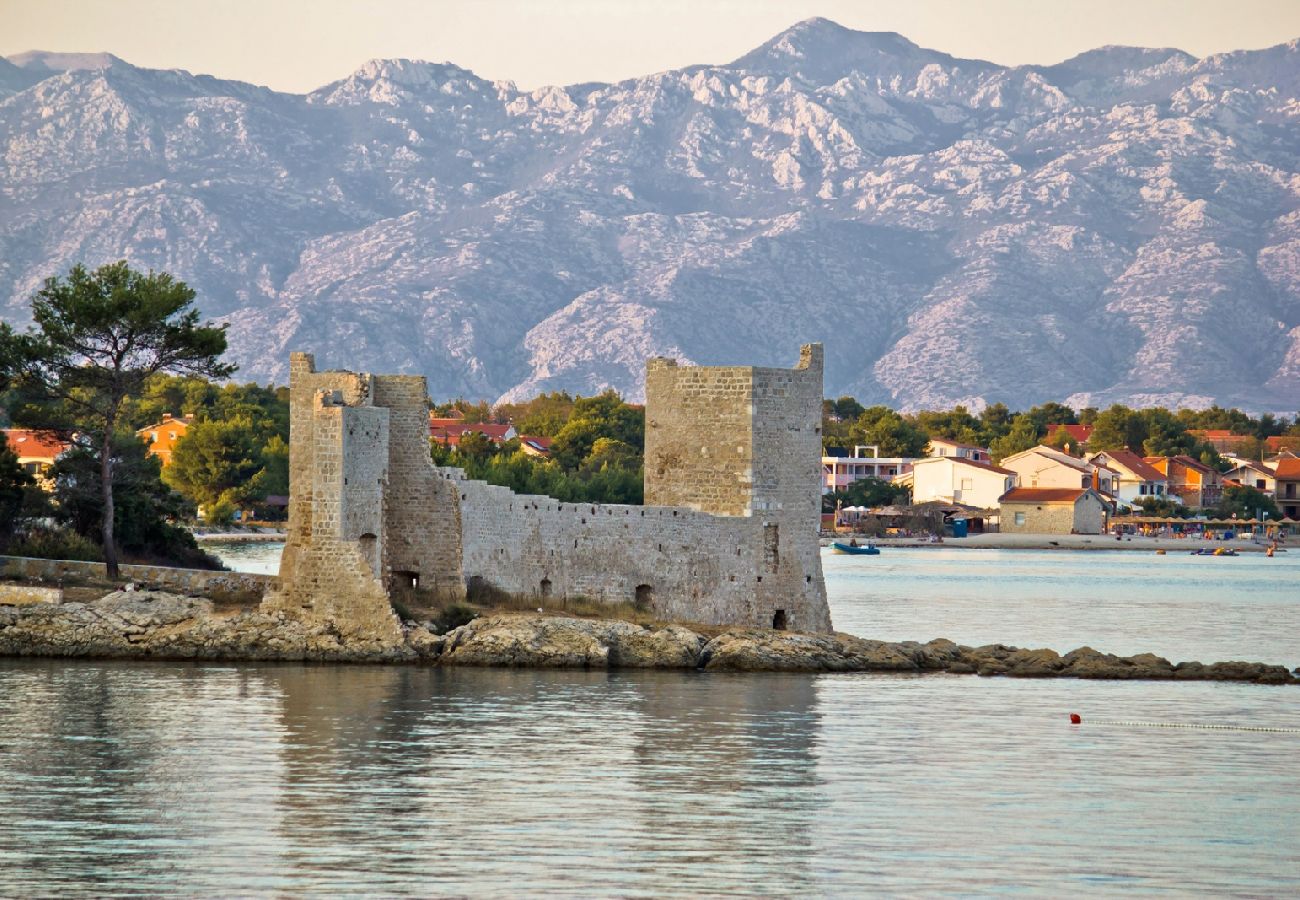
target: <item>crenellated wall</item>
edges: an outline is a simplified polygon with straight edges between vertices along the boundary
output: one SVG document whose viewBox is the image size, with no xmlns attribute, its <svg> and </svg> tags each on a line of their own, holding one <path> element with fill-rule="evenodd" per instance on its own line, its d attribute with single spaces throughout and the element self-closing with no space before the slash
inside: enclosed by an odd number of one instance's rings
<svg viewBox="0 0 1300 900">
<path fill-rule="evenodd" d="M 679 367 L 673 360 L 650 360 L 647 376 L 646 507 L 566 503 L 547 497 L 519 495 L 431 464 L 428 439 L 428 404 L 424 378 L 315 371 L 311 356 L 294 353 L 291 362 L 290 534 L 277 586 L 264 605 L 296 615 L 344 621 L 358 633 L 382 639 L 397 625 L 388 597 L 417 584 L 460 596 L 476 580 L 519 595 L 631 603 L 667 620 L 825 631 L 831 628 L 818 552 L 821 379 L 821 345 L 809 345 L 796 369 Z"/>
</svg>

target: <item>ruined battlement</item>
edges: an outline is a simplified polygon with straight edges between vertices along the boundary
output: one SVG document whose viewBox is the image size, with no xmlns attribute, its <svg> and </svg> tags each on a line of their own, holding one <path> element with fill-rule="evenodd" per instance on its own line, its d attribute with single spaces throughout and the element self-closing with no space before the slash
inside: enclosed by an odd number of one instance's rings
<svg viewBox="0 0 1300 900">
<path fill-rule="evenodd" d="M 795 369 L 684 366 L 661 357 L 647 362 L 646 507 L 566 503 L 547 497 L 520 495 L 433 465 L 429 452 L 428 401 L 424 378 L 316 370 L 311 354 L 291 354 L 290 524 L 280 576 L 265 605 L 299 617 L 348 618 L 350 626 L 382 641 L 396 625 L 389 598 L 417 585 L 461 597 L 476 580 L 515 594 L 632 603 L 666 620 L 826 631 L 830 626 L 818 551 L 821 378 L 821 346 L 806 345 Z"/>
</svg>

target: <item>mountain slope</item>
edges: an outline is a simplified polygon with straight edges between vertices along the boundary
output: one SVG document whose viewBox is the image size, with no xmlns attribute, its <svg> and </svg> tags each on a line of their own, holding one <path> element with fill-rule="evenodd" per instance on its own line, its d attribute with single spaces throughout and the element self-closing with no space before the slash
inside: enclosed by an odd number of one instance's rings
<svg viewBox="0 0 1300 900">
<path fill-rule="evenodd" d="M 523 91 L 448 63 L 378 59 L 304 97 L 184 72 L 140 69 L 109 55 L 28 53 L 0 65 L 0 312 L 22 323 L 28 297 L 50 273 L 118 258 L 174 272 L 197 288 L 204 312 L 230 322 L 232 351 L 245 377 L 284 379 L 289 349 L 315 350 L 323 364 L 428 374 L 433 394 L 516 398 L 556 388 L 590 392 L 610 385 L 638 397 L 644 357 L 665 353 L 700 362 L 786 364 L 800 340 L 827 342 L 827 391 L 908 407 L 1003 401 L 1015 407 L 1071 395 L 1076 403 L 1231 403 L 1254 409 L 1300 408 L 1300 68 L 1298 42 L 1198 59 L 1177 50 L 1105 47 L 1053 66 L 1004 67 L 921 48 L 897 34 L 863 34 L 820 19 L 799 23 L 731 64 L 674 70 L 627 81 Z"/>
</svg>

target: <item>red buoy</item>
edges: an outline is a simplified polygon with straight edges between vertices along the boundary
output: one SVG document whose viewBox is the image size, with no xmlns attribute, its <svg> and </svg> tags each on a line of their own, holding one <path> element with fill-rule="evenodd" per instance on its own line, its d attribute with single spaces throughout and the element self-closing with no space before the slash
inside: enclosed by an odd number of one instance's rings
<svg viewBox="0 0 1300 900">
<path fill-rule="evenodd" d="M 1076 725 L 1081 724 L 1081 716 L 1076 713 L 1071 713 L 1069 717 L 1070 719 L 1070 723 Z"/>
</svg>

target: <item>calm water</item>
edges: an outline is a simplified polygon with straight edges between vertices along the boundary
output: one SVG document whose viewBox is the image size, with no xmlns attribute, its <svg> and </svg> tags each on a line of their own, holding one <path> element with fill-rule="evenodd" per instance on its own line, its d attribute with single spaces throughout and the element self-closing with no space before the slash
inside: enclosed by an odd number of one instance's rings
<svg viewBox="0 0 1300 900">
<path fill-rule="evenodd" d="M 4 660 L 0 668 L 0 894 L 307 894 L 812 895 L 1124 892 L 1286 895 L 1300 891 L 1300 735 L 1067 725 L 1069 710 L 1091 718 L 1300 727 L 1300 690 L 1235 685 L 1026 681 L 945 676 L 725 676 L 688 673 L 560 673 L 282 665 L 193 665 Z M 1296 664 L 1297 619 L 1278 582 L 1298 574 L 1291 560 L 1219 559 L 1235 569 L 1183 566 L 1149 573 L 1173 559 L 1138 555 L 919 550 L 890 552 L 876 560 L 826 559 L 834 615 L 840 628 L 874 636 L 1006 641 L 1064 647 L 1083 642 L 1113 650 L 1156 649 L 1175 657 L 1265 657 Z"/>
</svg>

